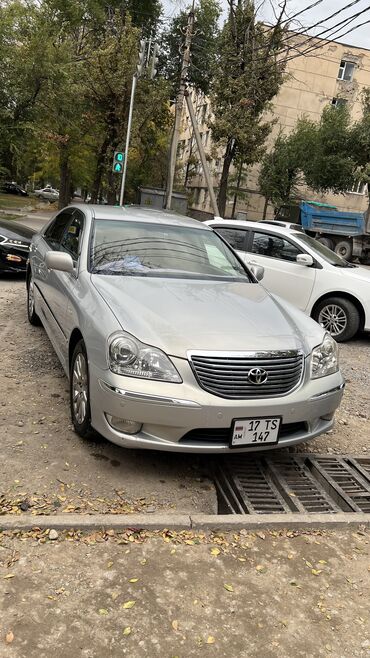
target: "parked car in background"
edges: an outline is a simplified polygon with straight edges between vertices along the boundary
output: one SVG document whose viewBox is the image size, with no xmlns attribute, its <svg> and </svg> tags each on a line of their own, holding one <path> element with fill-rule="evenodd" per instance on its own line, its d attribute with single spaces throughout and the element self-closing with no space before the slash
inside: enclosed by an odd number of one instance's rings
<svg viewBox="0 0 370 658">
<path fill-rule="evenodd" d="M 27 191 L 22 188 L 22 187 L 15 182 L 9 182 L 5 181 L 0 183 L 0 191 L 1 193 L 10 194 L 14 194 L 14 195 L 27 197 L 28 195 Z"/>
<path fill-rule="evenodd" d="M 59 199 L 59 191 L 49 186 L 46 187 L 41 189 L 39 189 L 34 191 L 35 196 L 36 196 L 41 199 L 43 199 L 51 201 L 55 201 Z"/>
<path fill-rule="evenodd" d="M 281 226 L 277 223 L 265 225 L 261 222 L 256 222 L 225 220 L 211 220 L 205 223 L 211 226 L 234 248 L 245 263 L 263 266 L 265 272 L 263 284 L 271 292 L 285 299 L 312 317 L 339 342 L 353 338 L 359 330 L 370 330 L 370 271 L 366 269 L 347 262 L 318 241 L 301 231 Z"/>
<path fill-rule="evenodd" d="M 223 240 L 210 228 L 193 219 L 145 208 L 92 205 L 73 205 L 63 210 L 32 240 L 27 280 L 29 322 L 35 324 L 41 320 L 70 381 L 70 401 L 72 420 L 76 432 L 84 438 L 93 429 L 120 446 L 186 452 L 225 453 L 289 446 L 327 432 L 332 427 L 334 413 L 342 397 L 344 382 L 339 369 L 336 343 L 324 329 L 291 305 L 272 297 L 258 282 L 264 272 L 258 265 L 248 269 Z"/>
<path fill-rule="evenodd" d="M 10 220 L 0 221 L 0 273 L 26 272 L 26 267 L 29 254 L 30 243 L 35 231 L 29 228 L 25 227 Z"/>
</svg>

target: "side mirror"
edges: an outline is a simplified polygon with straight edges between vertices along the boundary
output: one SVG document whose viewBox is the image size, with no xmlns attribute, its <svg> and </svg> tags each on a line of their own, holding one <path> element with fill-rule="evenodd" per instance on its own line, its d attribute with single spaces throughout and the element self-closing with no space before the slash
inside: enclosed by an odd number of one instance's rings
<svg viewBox="0 0 370 658">
<path fill-rule="evenodd" d="M 296 262 L 300 265 L 309 267 L 313 265 L 314 261 L 312 256 L 308 254 L 298 254 L 296 258 Z"/>
<path fill-rule="evenodd" d="M 264 267 L 257 265 L 250 265 L 250 270 L 254 276 L 257 280 L 257 281 L 261 281 L 263 279 L 264 275 Z"/>
<path fill-rule="evenodd" d="M 69 273 L 73 273 L 73 261 L 71 255 L 64 252 L 53 251 L 46 253 L 45 261 L 47 268 L 52 270 L 61 271 Z"/>
</svg>

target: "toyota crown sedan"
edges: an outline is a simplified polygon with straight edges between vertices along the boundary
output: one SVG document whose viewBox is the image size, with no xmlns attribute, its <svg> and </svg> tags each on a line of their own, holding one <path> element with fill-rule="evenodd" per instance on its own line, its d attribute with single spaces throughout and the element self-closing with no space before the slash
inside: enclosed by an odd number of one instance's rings
<svg viewBox="0 0 370 658">
<path fill-rule="evenodd" d="M 364 267 L 349 263 L 320 242 L 303 232 L 301 227 L 295 227 L 291 224 L 277 221 L 263 221 L 259 222 L 215 219 L 206 222 L 220 235 L 227 240 L 247 266 L 256 265 L 264 267 L 264 285 L 269 291 L 282 297 L 312 317 L 339 342 L 349 341 L 361 330 L 370 331 L 370 271 Z"/>
<path fill-rule="evenodd" d="M 216 453 L 241 452 L 288 446 L 311 439 L 331 429 L 335 412 L 341 400 L 344 384 L 339 368 L 336 342 L 322 327 L 281 298 L 271 295 L 257 282 L 264 275 L 261 267 L 248 268 L 223 239 L 207 226 L 189 218 L 144 208 L 89 206 L 80 204 L 60 211 L 32 241 L 27 275 L 28 315 L 31 324 L 42 323 L 70 381 L 70 403 L 73 426 L 79 435 L 85 438 L 94 430 L 119 446 L 185 452 Z"/>
</svg>

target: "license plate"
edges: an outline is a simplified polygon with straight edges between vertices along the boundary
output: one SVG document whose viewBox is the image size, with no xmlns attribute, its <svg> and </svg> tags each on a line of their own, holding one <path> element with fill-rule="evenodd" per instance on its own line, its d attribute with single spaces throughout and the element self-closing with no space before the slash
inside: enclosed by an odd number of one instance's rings
<svg viewBox="0 0 370 658">
<path fill-rule="evenodd" d="M 231 447 L 253 446 L 257 446 L 269 445 L 278 443 L 278 437 L 281 421 L 281 417 L 266 417 L 262 418 L 256 418 L 240 419 L 234 420 L 232 429 L 231 442 Z"/>
</svg>

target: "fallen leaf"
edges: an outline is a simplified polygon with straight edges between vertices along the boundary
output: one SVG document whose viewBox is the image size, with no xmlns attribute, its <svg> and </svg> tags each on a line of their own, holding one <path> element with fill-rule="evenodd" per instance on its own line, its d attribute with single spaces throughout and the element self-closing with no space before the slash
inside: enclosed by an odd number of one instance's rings
<svg viewBox="0 0 370 658">
<path fill-rule="evenodd" d="M 323 560 L 319 560 L 319 564 L 323 564 L 323 565 L 327 564 L 327 561 Z"/>
<path fill-rule="evenodd" d="M 2 577 L 5 579 L 10 579 L 15 577 L 15 574 L 8 574 Z"/>
<path fill-rule="evenodd" d="M 317 576 L 323 571 L 321 570 L 320 570 L 312 569 L 311 572 L 313 575 Z"/>
<path fill-rule="evenodd" d="M 133 578 L 129 579 L 129 581 L 130 583 L 134 583 L 138 582 L 139 578 Z"/>
<path fill-rule="evenodd" d="M 211 555 L 216 556 L 217 556 L 221 553 L 220 549 L 219 549 L 216 547 L 215 547 L 210 550 Z"/>
<path fill-rule="evenodd" d="M 132 631 L 131 626 L 130 628 L 129 626 L 124 628 L 123 633 L 124 636 L 128 636 Z"/>
<path fill-rule="evenodd" d="M 258 532 L 256 532 L 256 534 L 260 539 L 265 540 L 266 538 L 266 536 L 264 532 L 260 531 Z"/>
<path fill-rule="evenodd" d="M 179 624 L 178 620 L 173 620 L 171 626 L 172 624 L 172 628 L 176 631 L 178 630 Z"/>
<path fill-rule="evenodd" d="M 111 568 L 113 566 L 113 562 L 111 561 L 110 560 L 107 564 L 107 568 Z"/>
<path fill-rule="evenodd" d="M 310 562 L 306 560 L 305 562 L 306 566 L 307 566 L 312 569 L 313 567 L 313 566 Z"/>
<path fill-rule="evenodd" d="M 232 585 L 228 584 L 224 584 L 224 589 L 230 592 L 233 592 L 234 590 Z"/>
<path fill-rule="evenodd" d="M 147 562 L 147 558 L 146 560 L 145 558 L 141 560 L 140 563 L 141 565 L 145 565 Z"/>
<path fill-rule="evenodd" d="M 137 601 L 128 601 L 120 605 L 124 609 L 129 609 L 134 607 L 136 602 Z"/>
<path fill-rule="evenodd" d="M 5 639 L 8 644 L 12 643 L 14 639 L 14 635 L 12 631 L 9 631 L 6 635 Z"/>
<path fill-rule="evenodd" d="M 185 544 L 192 545 L 196 544 L 195 543 L 194 540 L 188 539 L 190 540 L 185 540 Z"/>
<path fill-rule="evenodd" d="M 215 642 L 215 638 L 212 636 L 208 636 L 207 641 L 206 639 L 206 644 L 214 644 Z"/>
<path fill-rule="evenodd" d="M 107 609 L 102 609 L 104 608 L 100 609 L 99 610 L 99 615 L 104 616 L 108 615 L 109 614 Z"/>
<path fill-rule="evenodd" d="M 263 565 L 257 565 L 256 567 L 256 571 L 258 572 L 262 572 L 266 571 L 266 567 Z"/>
<path fill-rule="evenodd" d="M 113 601 L 117 600 L 117 599 L 119 596 L 119 592 L 113 592 L 111 596 L 111 597 Z"/>
</svg>

